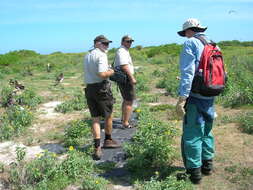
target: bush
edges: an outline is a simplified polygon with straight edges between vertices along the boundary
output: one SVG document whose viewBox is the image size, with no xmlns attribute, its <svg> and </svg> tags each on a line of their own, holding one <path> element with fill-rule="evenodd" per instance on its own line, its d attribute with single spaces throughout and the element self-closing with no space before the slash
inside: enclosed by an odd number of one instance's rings
<svg viewBox="0 0 253 190">
<path fill-rule="evenodd" d="M 26 106 L 29 108 L 33 109 L 37 107 L 37 105 L 41 103 L 42 101 L 42 97 L 38 96 L 32 89 L 25 89 L 24 91 L 18 92 L 16 93 L 18 94 L 13 93 L 13 89 L 14 90 L 12 87 L 8 87 L 6 86 L 2 88 L 1 95 L 1 104 L 4 108 L 5 107 L 8 105 L 8 101 L 11 93 L 15 103 L 13 104 L 17 105 Z"/>
<path fill-rule="evenodd" d="M 176 129 L 166 123 L 160 121 L 155 118 L 149 111 L 144 109 L 144 111 L 140 112 L 140 119 L 138 123 L 138 131 L 134 136 L 132 142 L 128 144 L 124 147 L 128 155 L 127 166 L 130 170 L 138 175 L 151 175 L 153 171 L 161 170 L 165 167 L 169 166 L 173 161 L 176 157 L 175 146 L 173 148 L 174 138 L 177 133 Z"/>
<path fill-rule="evenodd" d="M 174 177 L 170 176 L 171 177 L 168 177 L 164 180 L 160 181 L 155 179 L 156 178 L 151 178 L 151 180 L 146 182 L 137 184 L 137 186 L 136 190 L 192 190 L 194 189 L 190 182 L 182 181 L 176 181 L 178 180 Z"/>
<path fill-rule="evenodd" d="M 85 190 L 107 190 L 106 186 L 108 183 L 109 182 L 105 179 L 104 178 L 92 175 L 88 175 L 84 178 L 86 179 L 82 182 L 82 189 Z"/>
<path fill-rule="evenodd" d="M 61 104 L 57 106 L 55 110 L 58 112 L 65 113 L 73 111 L 78 111 L 86 109 L 87 107 L 86 99 L 85 98 L 83 92 L 79 91 L 81 92 L 77 92 L 72 99 Z"/>
<path fill-rule="evenodd" d="M 38 154 L 36 158 L 30 162 L 26 163 L 22 158 L 17 162 L 12 164 L 9 171 L 10 174 L 9 177 L 10 184 L 12 189 L 30 189 L 45 190 L 43 189 L 52 190 L 56 190 L 65 189 L 66 186 L 74 182 L 79 181 L 86 176 L 91 176 L 94 171 L 94 163 L 90 156 L 85 153 L 79 152 L 75 150 L 71 150 L 67 152 L 67 157 L 63 161 L 57 160 L 57 154 L 46 151 L 42 153 Z M 26 155 L 22 153 L 25 153 L 23 149 L 19 149 L 16 154 Z M 90 185 L 97 186 L 96 181 L 90 181 Z"/>
<path fill-rule="evenodd" d="M 0 117 L 0 140 L 7 140 L 11 138 L 13 136 L 17 136 L 23 132 L 24 132 L 25 129 L 31 125 L 33 118 L 33 114 L 26 109 L 19 106 L 11 106 L 11 107 L 7 109 L 5 113 Z"/>
<path fill-rule="evenodd" d="M 36 108 L 41 102 L 42 104 L 42 97 L 37 95 L 32 89 L 25 89 L 27 90 L 23 90 L 25 91 L 16 97 L 18 98 L 16 98 L 18 103 L 20 104 L 18 105 L 22 105 L 27 106 L 32 109 Z"/>
<path fill-rule="evenodd" d="M 68 126 L 65 130 L 64 135 L 64 144 L 67 146 L 79 146 L 83 144 L 86 144 L 89 140 L 89 136 L 91 136 L 91 121 L 87 120 L 76 120 L 78 121 L 74 121 L 68 124 Z"/>
<path fill-rule="evenodd" d="M 240 117 L 239 121 L 240 123 L 240 129 L 244 132 L 249 134 L 253 134 L 253 112 L 248 112 L 250 113 L 247 113 Z"/>
<path fill-rule="evenodd" d="M 228 71 L 228 80 L 226 88 L 224 92 L 221 96 L 219 96 L 218 100 L 223 103 L 223 105 L 229 107 L 227 106 L 235 107 L 247 104 L 252 104 L 253 102 L 253 82 L 252 84 L 253 71 L 252 62 L 253 58 L 252 57 L 244 56 L 236 57 L 232 56 L 234 57 L 229 57 L 227 61 L 229 65 L 229 67 L 227 67 Z"/>
</svg>

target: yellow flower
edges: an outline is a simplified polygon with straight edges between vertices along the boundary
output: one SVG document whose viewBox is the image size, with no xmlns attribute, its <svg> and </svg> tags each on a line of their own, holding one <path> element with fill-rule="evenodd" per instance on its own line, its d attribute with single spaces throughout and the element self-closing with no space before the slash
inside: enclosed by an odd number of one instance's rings
<svg viewBox="0 0 253 190">
<path fill-rule="evenodd" d="M 141 111 L 141 109 L 136 109 L 135 112 L 140 113 Z"/>
<path fill-rule="evenodd" d="M 97 184 L 100 182 L 97 180 L 94 182 Z"/>
<path fill-rule="evenodd" d="M 159 173 L 158 170 L 157 172 L 156 170 L 155 175 L 157 175 L 158 177 Z"/>
<path fill-rule="evenodd" d="M 71 146 L 69 147 L 69 151 L 71 151 L 75 149 L 73 148 L 75 147 Z"/>
<path fill-rule="evenodd" d="M 168 130 L 165 134 L 169 136 L 170 134 L 171 136 L 171 132 L 169 131 Z"/>
<path fill-rule="evenodd" d="M 40 158 L 42 155 L 41 153 L 37 154 L 36 153 L 36 157 Z"/>
</svg>

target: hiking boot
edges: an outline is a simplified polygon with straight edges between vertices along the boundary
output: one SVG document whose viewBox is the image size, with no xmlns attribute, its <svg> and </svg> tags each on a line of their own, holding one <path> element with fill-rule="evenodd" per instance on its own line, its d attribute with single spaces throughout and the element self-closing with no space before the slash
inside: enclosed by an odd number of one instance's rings
<svg viewBox="0 0 253 190">
<path fill-rule="evenodd" d="M 201 172 L 201 168 L 190 168 L 192 169 L 187 169 L 186 173 L 190 175 L 189 178 L 193 184 L 200 184 L 200 182 L 202 178 Z"/>
<path fill-rule="evenodd" d="M 201 170 L 202 174 L 207 175 L 211 175 L 212 173 L 213 168 L 213 164 L 212 160 L 204 160 L 203 159 L 202 164 Z"/>
<path fill-rule="evenodd" d="M 102 153 L 100 145 L 99 147 L 94 149 L 93 159 L 96 160 L 100 160 L 102 156 Z"/>
<path fill-rule="evenodd" d="M 119 148 L 120 146 L 117 142 L 112 139 L 105 139 L 104 141 L 103 148 Z"/>
</svg>

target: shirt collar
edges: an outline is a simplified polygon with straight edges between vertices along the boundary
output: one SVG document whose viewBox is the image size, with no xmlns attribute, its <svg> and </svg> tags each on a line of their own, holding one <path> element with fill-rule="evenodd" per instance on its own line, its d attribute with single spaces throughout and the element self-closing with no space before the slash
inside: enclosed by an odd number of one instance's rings
<svg viewBox="0 0 253 190">
<path fill-rule="evenodd" d="M 125 46 L 121 45 L 120 48 L 123 48 L 128 51 L 128 50 Z"/>
<path fill-rule="evenodd" d="M 202 35 L 206 35 L 205 34 L 204 32 L 197 32 L 199 33 L 195 33 L 193 36 L 193 37 Z"/>
</svg>

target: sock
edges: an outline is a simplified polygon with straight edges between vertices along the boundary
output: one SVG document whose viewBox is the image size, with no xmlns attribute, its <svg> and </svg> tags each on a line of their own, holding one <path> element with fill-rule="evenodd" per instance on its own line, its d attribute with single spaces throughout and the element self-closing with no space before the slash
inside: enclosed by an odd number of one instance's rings
<svg viewBox="0 0 253 190">
<path fill-rule="evenodd" d="M 95 148 L 98 148 L 100 145 L 100 139 L 94 139 L 94 144 Z"/>
<path fill-rule="evenodd" d="M 111 137 L 111 134 L 107 135 L 109 134 L 105 134 L 105 140 L 109 139 L 109 140 L 113 139 Z"/>
</svg>

